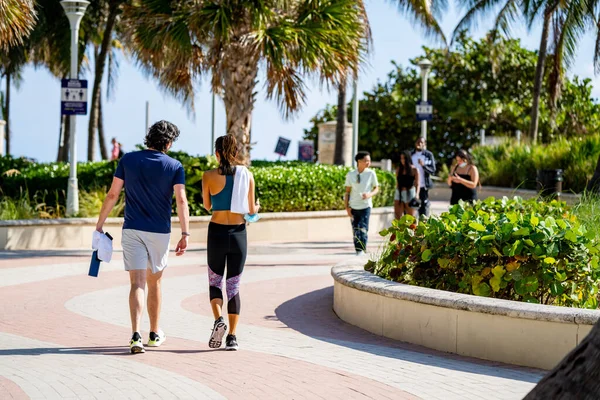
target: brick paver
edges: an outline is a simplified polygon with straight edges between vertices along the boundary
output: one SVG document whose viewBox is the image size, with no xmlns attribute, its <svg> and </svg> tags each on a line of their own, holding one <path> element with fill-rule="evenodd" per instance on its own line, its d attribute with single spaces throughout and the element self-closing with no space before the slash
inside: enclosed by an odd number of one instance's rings
<svg viewBox="0 0 600 400">
<path fill-rule="evenodd" d="M 252 246 L 242 281 L 242 316 L 238 334 L 241 349 L 237 352 L 213 351 L 206 346 L 212 320 L 208 303 L 205 249 L 197 249 L 180 258 L 173 257 L 164 279 L 162 325 L 169 338 L 162 348 L 148 349 L 146 355 L 128 355 L 129 319 L 127 303 L 128 277 L 123 271 L 119 254 L 110 265 L 103 265 L 98 279 L 86 276 L 88 264 L 84 253 L 58 254 L 51 252 L 36 254 L 0 253 L 0 398 L 269 398 L 302 399 L 306 398 L 455 399 L 521 399 L 541 377 L 541 372 L 448 355 L 376 336 L 340 321 L 332 311 L 332 280 L 329 274 L 332 265 L 351 256 L 352 250 L 348 243 L 278 243 Z M 144 328 L 146 337 L 148 324 L 145 317 Z"/>
</svg>

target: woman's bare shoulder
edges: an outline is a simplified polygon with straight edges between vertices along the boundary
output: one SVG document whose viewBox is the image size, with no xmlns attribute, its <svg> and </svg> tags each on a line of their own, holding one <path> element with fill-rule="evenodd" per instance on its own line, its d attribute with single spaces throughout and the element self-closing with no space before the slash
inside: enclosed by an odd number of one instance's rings
<svg viewBox="0 0 600 400">
<path fill-rule="evenodd" d="M 208 180 L 213 179 L 214 177 L 218 175 L 218 169 L 211 169 L 213 170 L 208 170 L 203 173 L 203 179 Z"/>
</svg>

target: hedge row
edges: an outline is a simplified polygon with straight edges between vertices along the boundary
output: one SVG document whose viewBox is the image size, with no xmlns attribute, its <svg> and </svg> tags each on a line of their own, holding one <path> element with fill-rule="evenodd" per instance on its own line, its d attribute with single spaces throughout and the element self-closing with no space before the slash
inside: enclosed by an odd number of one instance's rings
<svg viewBox="0 0 600 400">
<path fill-rule="evenodd" d="M 476 147 L 472 149 L 474 160 L 480 171 L 482 184 L 486 185 L 517 188 L 536 189 L 536 170 L 541 169 L 562 169 L 564 177 L 563 186 L 563 191 L 578 193 L 584 191 L 588 181 L 593 174 L 600 152 L 600 135 L 595 135 L 569 139 L 561 138 L 549 144 L 541 144 L 537 145 L 506 143 L 498 146 L 488 147 Z"/>
<path fill-rule="evenodd" d="M 255 176 L 257 195 L 260 200 L 262 212 L 337 210 L 343 209 L 344 180 L 349 168 L 326 165 L 318 165 L 295 162 L 271 162 L 260 161 L 253 163 L 251 170 Z M 22 159 L 0 158 L 0 189 L 2 195 L 15 199 L 27 197 L 32 201 L 36 193 L 52 194 L 46 198 L 47 205 L 52 206 L 58 204 L 64 206 L 66 202 L 66 191 L 69 172 L 68 164 L 54 163 L 42 164 Z M 191 215 L 207 215 L 202 205 L 201 180 L 204 172 L 218 165 L 213 157 L 193 157 L 181 152 L 169 154 L 182 162 L 186 173 L 186 185 Z M 117 163 L 113 162 L 78 163 L 78 177 L 80 189 L 89 191 L 104 190 L 110 186 Z M 381 187 L 381 193 L 373 199 L 375 206 L 388 206 L 392 204 L 395 181 L 393 174 L 376 170 Z M 6 173 L 16 169 L 18 173 Z"/>
</svg>

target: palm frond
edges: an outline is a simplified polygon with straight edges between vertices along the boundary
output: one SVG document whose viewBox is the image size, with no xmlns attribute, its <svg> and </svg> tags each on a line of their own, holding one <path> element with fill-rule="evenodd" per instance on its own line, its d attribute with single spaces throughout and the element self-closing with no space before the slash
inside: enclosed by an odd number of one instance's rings
<svg viewBox="0 0 600 400">
<path fill-rule="evenodd" d="M 404 15 L 408 16 L 414 24 L 421 27 L 428 38 L 434 39 L 446 44 L 447 40 L 443 31 L 437 20 L 447 10 L 448 4 L 447 0 L 392 0 L 397 6 L 400 12 Z"/>
<path fill-rule="evenodd" d="M 1 0 L 0 5 L 0 49 L 6 50 L 13 46 L 23 44 L 24 39 L 33 31 L 36 22 L 37 16 L 33 0 Z"/>
<path fill-rule="evenodd" d="M 454 43 L 462 31 L 470 29 L 476 29 L 480 20 L 488 15 L 493 10 L 497 8 L 500 4 L 504 4 L 495 19 L 494 30 L 496 32 L 502 31 L 505 35 L 510 36 L 510 24 L 516 20 L 520 15 L 519 7 L 521 6 L 520 0 L 478 0 L 476 1 L 470 1 L 465 4 L 468 10 L 455 29 L 452 36 L 451 44 L 455 44 Z M 495 42 L 495 37 L 491 40 Z"/>
<path fill-rule="evenodd" d="M 504 6 L 500 11 L 497 16 L 494 23 L 493 32 L 502 32 L 505 36 L 510 37 L 511 35 L 511 25 L 516 21 L 522 16 L 521 10 L 522 4 L 521 0 L 508 0 Z"/>
<path fill-rule="evenodd" d="M 280 18 L 264 30 L 256 32 L 255 37 L 267 67 L 267 89 L 268 97 L 277 99 L 286 117 L 290 116 L 302 106 L 305 100 L 305 89 L 302 77 L 317 77 L 323 85 L 332 85 L 344 80 L 349 72 L 356 72 L 364 59 L 369 45 L 370 37 L 368 22 L 365 18 L 364 8 L 356 7 L 356 1 L 348 0 L 337 0 L 319 1 L 309 0 L 301 3 L 294 14 L 287 18 Z"/>
<path fill-rule="evenodd" d="M 108 59 L 107 82 L 107 93 L 106 91 L 107 100 L 111 99 L 116 86 L 116 82 L 118 77 L 119 69 L 119 62 L 118 58 L 117 51 L 123 48 L 121 42 L 115 39 L 112 43 L 111 47 L 108 53 Z"/>
<path fill-rule="evenodd" d="M 145 73 L 155 77 L 163 90 L 172 95 L 193 110 L 194 102 L 194 90 L 193 83 L 201 67 L 203 57 L 201 49 L 194 44 L 188 28 L 188 19 L 190 10 L 184 7 L 172 8 L 169 1 L 155 0 L 151 0 L 124 8 L 124 16 L 130 22 L 130 26 L 124 33 L 124 40 L 133 51 L 135 60 Z"/>
</svg>

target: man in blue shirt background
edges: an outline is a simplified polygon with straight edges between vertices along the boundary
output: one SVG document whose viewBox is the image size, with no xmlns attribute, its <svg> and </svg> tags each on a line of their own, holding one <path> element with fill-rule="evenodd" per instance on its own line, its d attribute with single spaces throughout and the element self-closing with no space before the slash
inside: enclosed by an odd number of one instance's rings
<svg viewBox="0 0 600 400">
<path fill-rule="evenodd" d="M 148 346 L 157 347 L 166 341 L 166 336 L 159 326 L 161 303 L 161 279 L 168 260 L 171 226 L 172 199 L 175 194 L 182 235 L 176 247 L 176 256 L 183 255 L 188 245 L 189 231 L 189 212 L 185 189 L 185 174 L 182 164 L 166 154 L 181 132 L 175 125 L 166 121 L 159 121 L 150 128 L 145 138 L 146 150 L 128 153 L 119 162 L 111 187 L 102 207 L 95 230 L 103 232 L 103 224 L 118 200 L 122 189 L 125 188 L 125 215 L 122 236 L 122 244 L 125 270 L 129 272 L 131 284 L 129 301 L 132 329 L 130 344 L 131 353 L 144 353 L 144 349 L 141 337 L 140 323 L 145 299 L 145 287 L 148 286 L 148 312 L 150 319 L 150 331 Z"/>
</svg>

